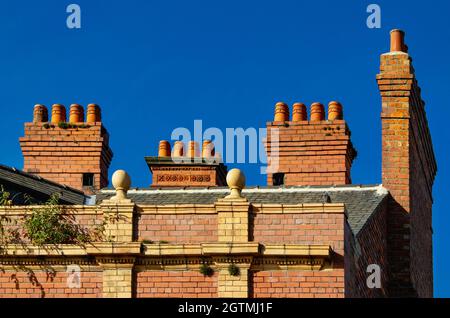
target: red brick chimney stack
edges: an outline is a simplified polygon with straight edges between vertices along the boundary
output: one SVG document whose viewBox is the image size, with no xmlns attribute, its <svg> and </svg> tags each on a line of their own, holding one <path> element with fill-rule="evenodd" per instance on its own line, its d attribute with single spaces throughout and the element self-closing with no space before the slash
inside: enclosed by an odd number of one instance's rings
<svg viewBox="0 0 450 318">
<path fill-rule="evenodd" d="M 306 106 L 301 103 L 294 103 L 292 121 L 289 121 L 289 109 L 285 103 L 277 103 L 275 107 L 275 115 L 274 122 L 267 122 L 267 136 L 266 149 L 273 165 L 279 167 L 276 171 L 268 174 L 268 185 L 284 185 L 289 186 L 312 185 L 341 185 L 351 183 L 350 169 L 356 153 L 350 140 L 350 132 L 345 121 L 343 120 L 342 107 L 338 102 L 331 102 L 329 106 L 329 113 L 328 120 L 325 119 L 325 109 L 321 103 L 312 103 L 311 108 L 311 116 L 308 122 Z M 279 144 L 271 140 L 271 132 L 276 128 L 279 132 Z M 277 150 L 278 145 L 278 156 L 269 155 Z"/>
<path fill-rule="evenodd" d="M 113 154 L 109 146 L 109 137 L 107 132 L 100 120 L 100 107 L 95 108 L 95 117 L 90 112 L 93 108 L 88 106 L 88 120 L 94 120 L 88 123 L 84 122 L 84 108 L 77 104 L 72 104 L 70 108 L 69 122 L 66 122 L 66 108 L 60 104 L 53 104 L 51 120 L 49 123 L 47 108 L 39 104 L 34 107 L 33 123 L 25 123 L 25 135 L 19 139 L 24 159 L 24 171 L 38 175 L 50 180 L 78 189 L 90 194 L 108 185 L 108 170 Z"/>
<path fill-rule="evenodd" d="M 432 242 L 432 188 L 437 168 L 425 111 L 425 107 L 415 75 L 411 57 L 407 53 L 408 49 L 404 42 L 405 34 L 400 30 L 392 30 L 390 52 L 381 55 L 381 61 L 380 72 L 377 78 L 382 100 L 382 177 L 383 185 L 390 191 L 392 198 L 389 203 L 388 228 L 388 262 L 390 266 L 390 274 L 392 283 L 390 289 L 391 296 L 409 296 L 432 297 L 433 293 Z"/>
</svg>

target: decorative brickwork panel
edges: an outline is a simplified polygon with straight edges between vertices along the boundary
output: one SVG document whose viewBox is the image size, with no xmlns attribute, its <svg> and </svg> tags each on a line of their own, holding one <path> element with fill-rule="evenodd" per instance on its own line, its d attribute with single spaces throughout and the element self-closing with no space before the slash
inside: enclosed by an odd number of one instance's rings
<svg viewBox="0 0 450 318">
<path fill-rule="evenodd" d="M 252 278 L 253 284 L 252 293 L 254 298 L 344 298 L 344 273 L 343 269 L 334 269 L 336 270 L 312 271 L 297 271 L 293 270 L 287 271 L 263 271 L 253 272 Z"/>
<path fill-rule="evenodd" d="M 205 276 L 198 272 L 192 271 L 142 271 L 136 273 L 136 286 L 137 290 L 136 295 L 139 298 L 161 297 L 168 298 L 210 298 L 217 297 L 217 273 L 210 277 Z"/>
<path fill-rule="evenodd" d="M 35 270 L 33 275 L 25 270 L 0 270 L 0 298 L 97 298 L 102 297 L 102 271 L 81 272 L 80 281 L 80 288 L 70 288 L 67 282 L 68 275 L 65 271 L 57 272 L 53 275 L 51 272 L 47 272 L 40 270 Z"/>
</svg>

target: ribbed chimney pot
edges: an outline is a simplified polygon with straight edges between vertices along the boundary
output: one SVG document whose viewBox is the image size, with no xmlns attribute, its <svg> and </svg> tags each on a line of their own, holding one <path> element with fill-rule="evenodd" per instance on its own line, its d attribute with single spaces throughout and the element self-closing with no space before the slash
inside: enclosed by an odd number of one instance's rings
<svg viewBox="0 0 450 318">
<path fill-rule="evenodd" d="M 200 156 L 199 155 L 198 152 L 198 143 L 194 141 L 190 141 L 189 143 L 187 157 L 191 158 Z"/>
<path fill-rule="evenodd" d="M 100 107 L 96 104 L 89 104 L 87 108 L 87 122 L 92 123 L 97 122 L 101 122 L 101 111 Z"/>
<path fill-rule="evenodd" d="M 289 121 L 289 109 L 288 105 L 282 102 L 280 102 L 276 104 L 275 108 L 275 112 L 274 121 L 277 122 L 282 122 Z"/>
<path fill-rule="evenodd" d="M 335 120 L 342 120 L 343 118 L 342 106 L 339 102 L 333 101 L 329 103 L 328 108 L 328 120 L 332 121 Z"/>
<path fill-rule="evenodd" d="M 404 38 L 405 34 L 402 30 L 396 29 L 395 29 L 390 32 L 391 37 L 391 44 L 390 51 L 393 52 L 405 52 L 406 47 L 404 42 Z"/>
<path fill-rule="evenodd" d="M 159 144 L 158 157 L 170 157 L 171 153 L 171 147 L 169 142 L 165 140 L 161 140 Z"/>
<path fill-rule="evenodd" d="M 77 123 L 84 122 L 84 110 L 82 106 L 78 104 L 73 104 L 70 107 L 69 123 Z"/>
<path fill-rule="evenodd" d="M 205 140 L 203 141 L 202 152 L 202 157 L 205 158 L 210 158 L 215 156 L 215 149 L 214 145 L 211 140 Z"/>
<path fill-rule="evenodd" d="M 33 122 L 48 122 L 48 111 L 45 105 L 38 104 L 34 106 L 34 111 Z"/>
<path fill-rule="evenodd" d="M 52 117 L 51 122 L 54 123 L 66 122 L 66 110 L 64 106 L 60 104 L 54 104 L 52 107 Z"/>
<path fill-rule="evenodd" d="M 324 108 L 323 104 L 319 103 L 313 103 L 311 106 L 311 121 L 322 121 L 325 119 L 325 115 Z"/>
<path fill-rule="evenodd" d="M 292 121 L 295 122 L 303 121 L 307 121 L 307 111 L 306 106 L 302 103 L 295 103 L 293 106 L 293 110 Z"/>
<path fill-rule="evenodd" d="M 184 145 L 182 141 L 176 141 L 173 148 L 173 157 L 183 157 L 184 155 Z"/>
</svg>

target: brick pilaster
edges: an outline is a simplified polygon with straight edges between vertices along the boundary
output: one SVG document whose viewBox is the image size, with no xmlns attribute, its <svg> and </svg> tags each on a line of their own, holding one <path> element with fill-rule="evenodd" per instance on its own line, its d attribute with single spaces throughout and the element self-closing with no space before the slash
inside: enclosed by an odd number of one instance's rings
<svg viewBox="0 0 450 318">
<path fill-rule="evenodd" d="M 245 298 L 249 297 L 249 271 L 251 264 L 251 258 L 244 258 L 244 262 L 233 264 L 239 268 L 239 274 L 235 276 L 231 275 L 229 271 L 230 262 L 223 262 L 223 260 L 217 259 L 215 260 L 216 268 L 219 272 L 218 279 L 218 297 L 225 298 Z"/>
<path fill-rule="evenodd" d="M 244 198 L 235 198 L 231 199 L 223 198 L 225 199 L 220 199 L 215 203 L 215 207 L 218 217 L 218 242 L 237 242 L 241 243 L 249 241 L 249 215 L 250 203 Z"/>
<path fill-rule="evenodd" d="M 101 265 L 103 269 L 103 298 L 133 298 L 133 277 L 134 259 L 126 259 L 122 262 L 109 262 L 105 260 Z"/>
<path fill-rule="evenodd" d="M 101 209 L 106 221 L 105 235 L 107 240 L 114 242 L 129 242 L 133 241 L 134 236 L 133 229 L 133 224 L 135 208 L 135 204 L 129 199 L 118 201 L 106 200 L 101 203 Z"/>
</svg>

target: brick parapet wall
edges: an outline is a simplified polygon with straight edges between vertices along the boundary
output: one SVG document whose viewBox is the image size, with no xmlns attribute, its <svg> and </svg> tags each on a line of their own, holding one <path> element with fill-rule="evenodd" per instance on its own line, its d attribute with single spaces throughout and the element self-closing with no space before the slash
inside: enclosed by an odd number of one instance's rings
<svg viewBox="0 0 450 318">
<path fill-rule="evenodd" d="M 47 248 L 38 248 L 28 244 L 7 246 L 0 258 L 1 267 L 10 264 L 14 254 L 15 267 L 20 268 L 22 263 L 48 265 L 64 260 L 66 265 L 90 262 L 101 275 L 101 285 L 97 285 L 96 296 L 120 298 L 156 296 L 160 294 L 163 288 L 182 293 L 195 294 L 199 297 L 256 297 L 261 293 L 252 278 L 260 272 L 268 271 L 274 273 L 298 271 L 306 275 L 330 276 L 330 283 L 335 283 L 337 275 L 344 276 L 343 253 L 344 239 L 342 229 L 338 228 L 337 223 L 346 224 L 344 204 L 252 205 L 243 199 L 227 199 L 208 205 L 137 206 L 129 200 L 115 201 L 107 200 L 97 207 L 72 206 L 77 219 L 87 224 L 92 220 L 114 220 L 105 226 L 109 242 L 94 242 L 85 246 L 66 246 Z M 278 220 L 285 226 L 283 240 L 272 239 L 265 220 Z M 165 282 L 160 285 L 151 287 L 152 279 L 159 275 L 180 280 L 181 284 Z M 206 262 L 215 271 L 212 277 L 202 276 L 199 268 Z M 62 289 L 48 284 L 45 295 L 61 296 Z M 20 215 L 20 207 L 3 207 L 3 214 Z M 161 228 L 155 229 L 151 237 L 146 227 L 152 223 L 160 223 Z M 83 287 L 73 294 L 91 296 L 94 292 Z M 233 276 L 229 271 L 230 264 L 235 264 L 239 269 L 239 275 Z M 320 290 L 320 296 L 327 297 L 335 292 L 330 289 Z M 214 234 L 201 240 L 198 234 L 204 230 Z M 178 228 L 185 220 L 191 227 Z M 302 296 L 293 290 L 289 295 L 293 297 Z M 252 217 L 255 213 L 256 223 L 252 227 Z M 309 232 L 303 237 L 297 234 L 304 231 Z M 308 229 L 309 226 L 317 226 L 317 231 Z M 168 224 L 176 220 L 183 221 L 178 224 Z M 68 277 L 61 269 L 60 277 Z M 173 226 L 164 233 L 164 226 Z M 343 284 L 338 292 L 343 295 Z M 92 270 L 86 270 L 88 278 Z M 165 238 L 168 243 L 159 243 Z M 179 231 L 184 235 L 173 235 Z M 97 292 L 101 286 L 101 296 Z"/>
</svg>

